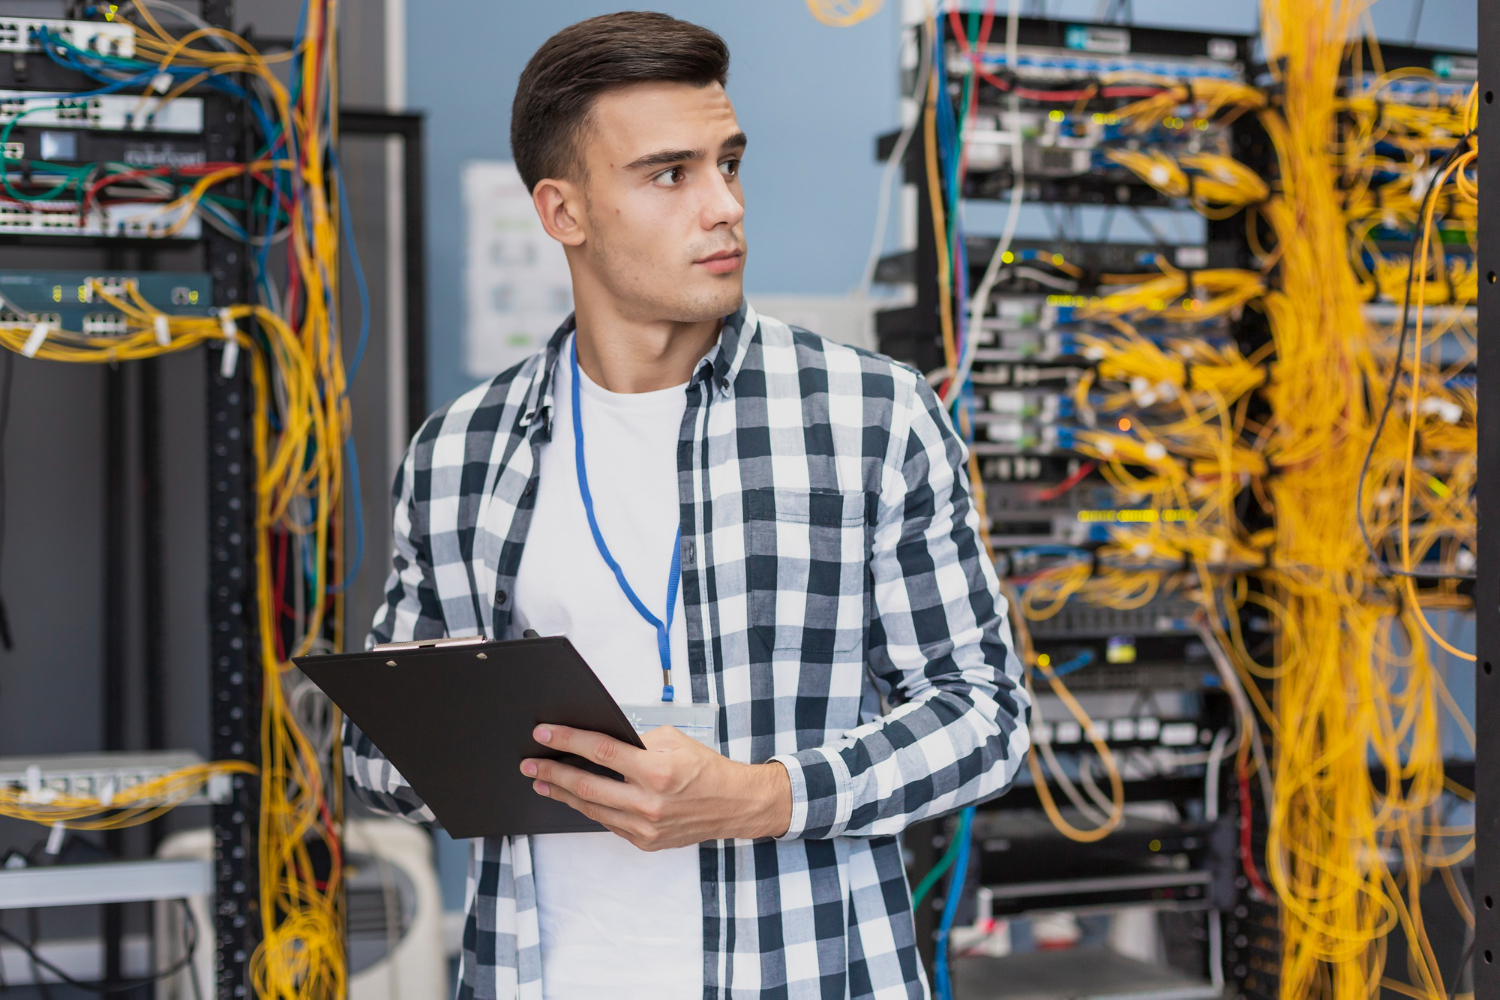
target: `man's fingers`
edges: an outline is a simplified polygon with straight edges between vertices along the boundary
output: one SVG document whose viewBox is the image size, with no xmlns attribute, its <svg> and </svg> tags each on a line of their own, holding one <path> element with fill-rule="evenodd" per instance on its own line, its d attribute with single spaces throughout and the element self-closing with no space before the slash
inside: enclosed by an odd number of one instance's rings
<svg viewBox="0 0 1500 1000">
<path fill-rule="evenodd" d="M 556 783 L 539 780 L 533 783 L 534 790 L 539 794 L 557 800 L 579 812 L 586 817 L 622 835 L 630 818 L 625 813 L 594 801 L 582 799 Z"/>
<path fill-rule="evenodd" d="M 537 742 L 548 747 L 572 753 L 590 760 L 596 761 L 622 774 L 628 775 L 638 755 L 644 752 L 639 749 L 600 733 L 549 724 L 535 726 L 533 735 Z"/>
<path fill-rule="evenodd" d="M 638 792 L 626 783 L 592 773 L 560 762 L 542 759 L 527 759 L 522 762 L 522 773 L 553 786 L 561 788 L 576 798 L 600 804 L 615 809 L 626 809 L 635 804 Z"/>
</svg>

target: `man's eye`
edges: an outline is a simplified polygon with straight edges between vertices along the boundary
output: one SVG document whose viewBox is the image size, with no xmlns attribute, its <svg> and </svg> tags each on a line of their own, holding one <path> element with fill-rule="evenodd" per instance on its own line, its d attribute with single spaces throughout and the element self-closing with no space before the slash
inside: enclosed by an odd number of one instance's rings
<svg viewBox="0 0 1500 1000">
<path fill-rule="evenodd" d="M 727 177 L 737 177 L 741 160 L 735 159 L 723 161 L 720 165 L 720 171 Z"/>
<path fill-rule="evenodd" d="M 664 171 L 655 177 L 653 183 L 659 186 L 667 187 L 676 186 L 685 178 L 685 171 L 682 167 L 678 166 Z"/>
</svg>

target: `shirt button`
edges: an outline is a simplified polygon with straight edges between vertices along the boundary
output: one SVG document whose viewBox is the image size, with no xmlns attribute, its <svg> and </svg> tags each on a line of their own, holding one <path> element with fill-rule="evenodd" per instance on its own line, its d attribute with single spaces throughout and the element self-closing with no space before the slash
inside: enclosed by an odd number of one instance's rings
<svg viewBox="0 0 1500 1000">
<path fill-rule="evenodd" d="M 530 497 L 535 491 L 535 479 L 527 482 L 523 490 L 523 497 Z"/>
<path fill-rule="evenodd" d="M 695 557 L 695 548 L 693 540 L 684 540 L 683 545 L 683 562 L 690 565 L 692 564 Z"/>
<path fill-rule="evenodd" d="M 506 603 L 508 595 L 505 590 L 501 589 L 496 592 L 495 598 L 497 604 L 502 606 Z"/>
</svg>

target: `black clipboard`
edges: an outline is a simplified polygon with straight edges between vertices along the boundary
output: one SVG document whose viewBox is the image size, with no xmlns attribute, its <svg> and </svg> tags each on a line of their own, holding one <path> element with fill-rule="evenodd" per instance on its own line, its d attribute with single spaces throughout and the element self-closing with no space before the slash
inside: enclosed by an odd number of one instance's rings
<svg viewBox="0 0 1500 1000">
<path fill-rule="evenodd" d="M 644 746 L 625 714 L 568 639 L 554 636 L 492 642 L 475 637 L 388 644 L 367 652 L 297 657 L 293 662 L 369 737 L 431 809 L 448 834 L 458 839 L 544 833 L 595 831 L 604 829 L 563 803 L 538 795 L 518 767 L 526 757 L 560 759 L 618 779 L 614 772 L 536 743 L 531 734 L 536 724 L 547 722 L 600 732 L 640 748 Z"/>
</svg>

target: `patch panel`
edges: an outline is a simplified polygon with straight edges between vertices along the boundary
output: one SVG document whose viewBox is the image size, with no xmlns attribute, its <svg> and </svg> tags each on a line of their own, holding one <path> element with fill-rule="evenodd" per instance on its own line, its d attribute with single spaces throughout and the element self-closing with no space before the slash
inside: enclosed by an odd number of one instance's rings
<svg viewBox="0 0 1500 1000">
<path fill-rule="evenodd" d="M 203 100 L 195 97 L 181 97 L 163 105 L 158 97 L 111 94 L 60 98 L 23 90 L 0 90 L 0 125 L 13 121 L 34 128 L 89 129 L 178 133 L 201 133 L 203 129 Z"/>
<path fill-rule="evenodd" d="M 103 55 L 130 57 L 134 55 L 134 29 L 126 23 L 30 18 L 0 16 L 0 52 L 23 53 L 39 53 L 44 50 L 39 36 L 44 32 L 55 35 L 75 47 Z"/>
<path fill-rule="evenodd" d="M 1162 245 L 1127 242 L 1099 242 L 1062 239 L 1050 240 L 1020 238 L 1013 240 L 1009 248 L 1017 268 L 1002 268 L 996 288 L 998 292 L 1028 292 L 1046 297 L 1058 291 L 1091 293 L 1097 288 L 1098 276 L 1103 273 L 1158 273 L 1163 262 L 1181 269 L 1234 268 L 1248 263 L 1239 244 L 1220 240 L 1194 244 Z M 884 284 L 909 284 L 916 280 L 916 254 L 907 251 L 888 255 L 878 262 L 874 280 Z M 1029 281 L 1026 275 L 1039 273 L 1037 269 L 1026 270 L 1027 265 L 1052 265 L 1054 256 L 1082 271 L 1083 279 L 1066 288 Z M 993 236 L 971 236 L 965 239 L 965 253 L 975 285 L 1000 241 Z M 1054 282 L 1067 276 L 1051 275 Z"/>
<path fill-rule="evenodd" d="M 40 272 L 0 270 L 0 320 L 35 323 L 46 322 L 66 329 L 104 335 L 123 331 L 122 314 L 112 310 L 96 291 L 96 287 L 126 300 L 132 288 L 155 308 L 176 315 L 209 315 L 212 299 L 211 279 L 207 274 L 188 272 L 112 272 L 57 271 Z"/>
<path fill-rule="evenodd" d="M 1145 634 L 1187 635 L 1196 633 L 1191 621 L 1198 607 L 1194 601 L 1166 598 L 1152 601 L 1139 608 L 1129 609 L 1111 608 L 1080 602 L 1069 603 L 1052 617 L 1031 623 L 1032 636 L 1038 640 L 1073 638 L 1107 638 L 1114 635 Z"/>
<path fill-rule="evenodd" d="M 68 796 L 107 800 L 120 793 L 185 768 L 206 763 L 196 752 L 182 750 L 84 754 L 63 754 L 0 758 L 0 787 L 24 793 L 40 803 Z M 204 793 L 189 798 L 184 804 L 204 804 L 227 799 L 230 789 L 229 775 L 210 777 Z"/>
<path fill-rule="evenodd" d="M 0 234 L 5 234 L 195 240 L 203 233 L 201 223 L 188 206 L 170 207 L 153 203 L 126 203 L 94 207 L 87 214 L 80 213 L 76 203 L 22 203 L 0 203 Z"/>
<path fill-rule="evenodd" d="M 1013 67 L 1009 64 L 1004 44 L 993 41 L 979 50 L 984 64 L 988 70 L 1011 69 L 1021 82 L 1058 83 L 1117 74 L 1136 74 L 1179 81 L 1210 79 L 1239 82 L 1245 78 L 1244 66 L 1240 61 L 1241 39 L 1225 36 L 1204 36 L 1205 55 L 1199 56 L 1178 56 L 1131 53 L 1132 29 L 1097 25 L 1070 25 L 1069 30 L 1077 29 L 1092 36 L 1096 47 L 1092 53 L 1073 46 L 1018 46 Z M 963 58 L 950 59 L 950 74 L 959 75 L 966 69 Z"/>
<path fill-rule="evenodd" d="M 970 182 L 977 188 L 985 187 L 984 173 L 1012 169 L 1017 131 L 1021 136 L 1023 174 L 1030 177 L 1069 177 L 1088 173 L 1117 184 L 1139 185 L 1139 178 L 1107 157 L 1109 149 L 1161 148 L 1178 155 L 1202 153 L 1229 154 L 1231 142 L 1228 130 L 1202 119 L 1180 119 L 1137 133 L 1125 131 L 1114 114 L 1103 112 L 1075 113 L 1059 109 L 1019 111 L 982 107 L 966 121 L 965 141 Z"/>
</svg>

